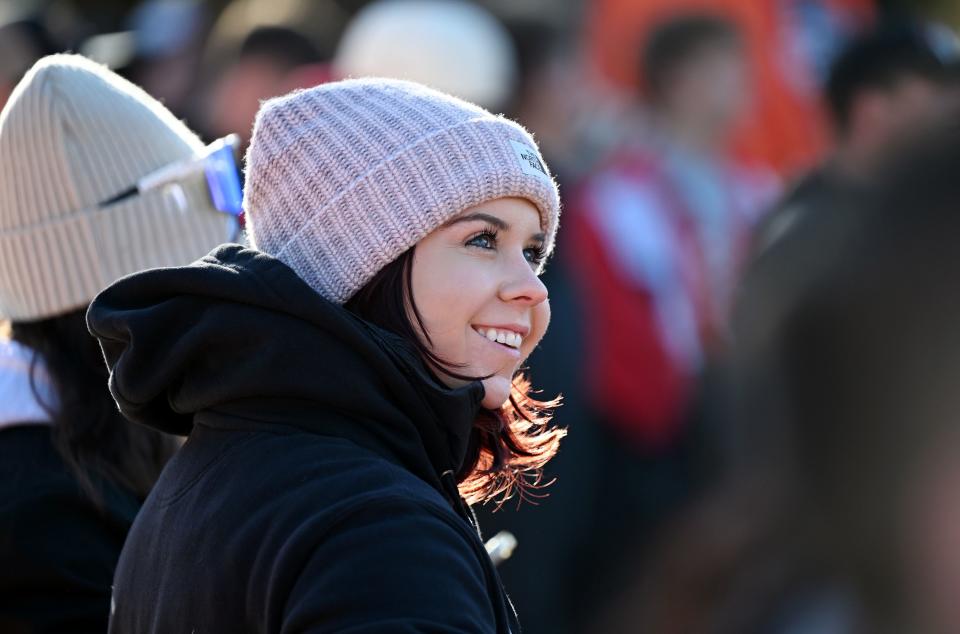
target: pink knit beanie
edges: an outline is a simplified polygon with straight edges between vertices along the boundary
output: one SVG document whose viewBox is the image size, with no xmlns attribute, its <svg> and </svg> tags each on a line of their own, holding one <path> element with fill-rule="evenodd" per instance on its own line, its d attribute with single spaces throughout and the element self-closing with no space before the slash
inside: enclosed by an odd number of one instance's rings
<svg viewBox="0 0 960 634">
<path fill-rule="evenodd" d="M 530 134 L 518 124 L 472 104 L 412 82 L 378 79 L 358 79 L 331 83 L 266 101 L 258 113 L 247 158 L 247 176 L 244 203 L 250 240 L 255 247 L 283 261 L 322 296 L 342 305 L 380 270 L 420 240 L 464 210 L 492 199 L 515 196 L 529 200 L 539 209 L 550 252 L 559 219 L 559 192 Z"/>
</svg>

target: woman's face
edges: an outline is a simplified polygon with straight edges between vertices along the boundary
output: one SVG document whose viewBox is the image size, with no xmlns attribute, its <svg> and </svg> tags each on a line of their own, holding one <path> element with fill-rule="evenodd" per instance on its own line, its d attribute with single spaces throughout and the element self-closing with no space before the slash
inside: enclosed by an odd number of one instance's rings
<svg viewBox="0 0 960 634">
<path fill-rule="evenodd" d="M 432 344 L 431 351 L 451 366 L 451 371 L 464 376 L 491 376 L 483 381 L 485 393 L 482 403 L 484 408 L 497 409 L 508 399 L 514 374 L 545 333 L 550 317 L 547 289 L 538 277 L 545 238 L 537 208 L 530 202 L 517 198 L 501 198 L 470 208 L 430 234 L 415 246 L 412 272 L 412 294 Z M 441 379 L 452 388 L 465 383 L 440 372 Z"/>
</svg>

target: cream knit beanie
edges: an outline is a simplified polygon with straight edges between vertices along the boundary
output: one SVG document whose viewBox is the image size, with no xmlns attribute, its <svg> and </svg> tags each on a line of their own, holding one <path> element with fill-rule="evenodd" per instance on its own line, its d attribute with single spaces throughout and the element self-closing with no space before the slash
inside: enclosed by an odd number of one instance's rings
<svg viewBox="0 0 960 634">
<path fill-rule="evenodd" d="M 84 307 L 101 290 L 120 277 L 147 268 L 188 264 L 228 238 L 232 218 L 214 210 L 202 174 L 184 181 L 177 190 L 157 189 L 107 205 L 101 204 L 136 184 L 138 179 L 170 163 L 193 157 L 204 148 L 202 142 L 155 99 L 109 70 L 77 55 L 53 55 L 40 60 L 19 83 L 0 115 L 0 316 L 17 321 L 39 320 Z"/>
<path fill-rule="evenodd" d="M 560 215 L 558 191 L 531 136 L 519 124 L 463 101 L 412 82 L 380 79 L 354 79 L 323 85 L 265 102 L 258 113 L 247 158 L 247 178 L 244 205 L 251 244 L 284 262 L 321 295 L 340 305 L 363 287 L 376 273 L 435 229 L 470 207 L 501 197 L 524 197 L 539 209 L 550 252 Z"/>
</svg>

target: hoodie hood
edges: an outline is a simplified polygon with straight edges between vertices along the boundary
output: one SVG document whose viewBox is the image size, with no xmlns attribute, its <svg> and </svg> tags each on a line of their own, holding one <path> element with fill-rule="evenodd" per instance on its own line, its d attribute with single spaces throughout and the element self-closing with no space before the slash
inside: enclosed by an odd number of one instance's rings
<svg viewBox="0 0 960 634">
<path fill-rule="evenodd" d="M 150 270 L 125 277 L 106 289 L 92 302 L 87 315 L 89 329 L 99 340 L 110 371 L 109 388 L 122 413 L 130 420 L 171 434 L 188 435 L 195 423 L 237 429 L 263 429 L 285 424 L 318 434 L 345 437 L 375 451 L 443 490 L 439 481 L 447 471 L 458 472 L 464 460 L 484 389 L 478 381 L 453 390 L 436 382 L 411 343 L 364 320 L 321 297 L 283 263 L 263 253 L 236 245 L 224 245 L 190 266 Z"/>
</svg>

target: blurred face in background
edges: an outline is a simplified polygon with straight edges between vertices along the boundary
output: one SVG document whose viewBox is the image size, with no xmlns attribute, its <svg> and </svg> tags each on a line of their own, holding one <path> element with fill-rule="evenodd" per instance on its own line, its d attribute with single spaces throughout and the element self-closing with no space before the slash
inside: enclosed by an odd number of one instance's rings
<svg viewBox="0 0 960 634">
<path fill-rule="evenodd" d="M 482 404 L 486 409 L 499 409 L 509 398 L 513 378 L 519 367 L 543 337 L 550 319 L 546 288 L 538 276 L 543 260 L 544 237 L 537 208 L 528 201 L 517 198 L 501 198 L 470 208 L 419 242 L 415 247 L 412 274 L 412 293 L 430 341 L 425 344 L 457 374 L 473 377 L 490 376 L 483 381 L 485 394 Z M 438 372 L 449 387 L 456 387 L 466 382 Z"/>
<path fill-rule="evenodd" d="M 946 114 L 950 100 L 944 86 L 923 76 L 907 75 L 897 80 L 890 87 L 866 90 L 857 98 L 852 107 L 847 140 L 863 148 L 863 152 L 869 157 L 880 156 L 892 147 L 910 138 Z"/>
<path fill-rule="evenodd" d="M 723 136 L 731 133 L 748 113 L 753 99 L 749 64 L 743 49 L 738 43 L 728 42 L 701 45 L 701 49 L 674 69 L 662 100 L 662 109 L 674 113 L 686 121 L 694 122 L 717 135 Z"/>
<path fill-rule="evenodd" d="M 282 70 L 268 60 L 255 57 L 248 57 L 237 60 L 221 74 L 216 83 L 208 104 L 208 125 L 213 135 L 221 136 L 232 133 L 240 134 L 244 145 L 248 143 L 256 113 L 260 106 L 262 100 L 274 97 L 284 92 L 280 87 L 283 74 Z"/>
<path fill-rule="evenodd" d="M 919 77 L 907 77 L 899 81 L 889 96 L 891 115 L 891 124 L 896 133 L 903 133 L 917 123 L 922 122 L 931 115 L 936 115 L 941 112 L 945 103 L 945 91 L 939 83 Z"/>
</svg>

